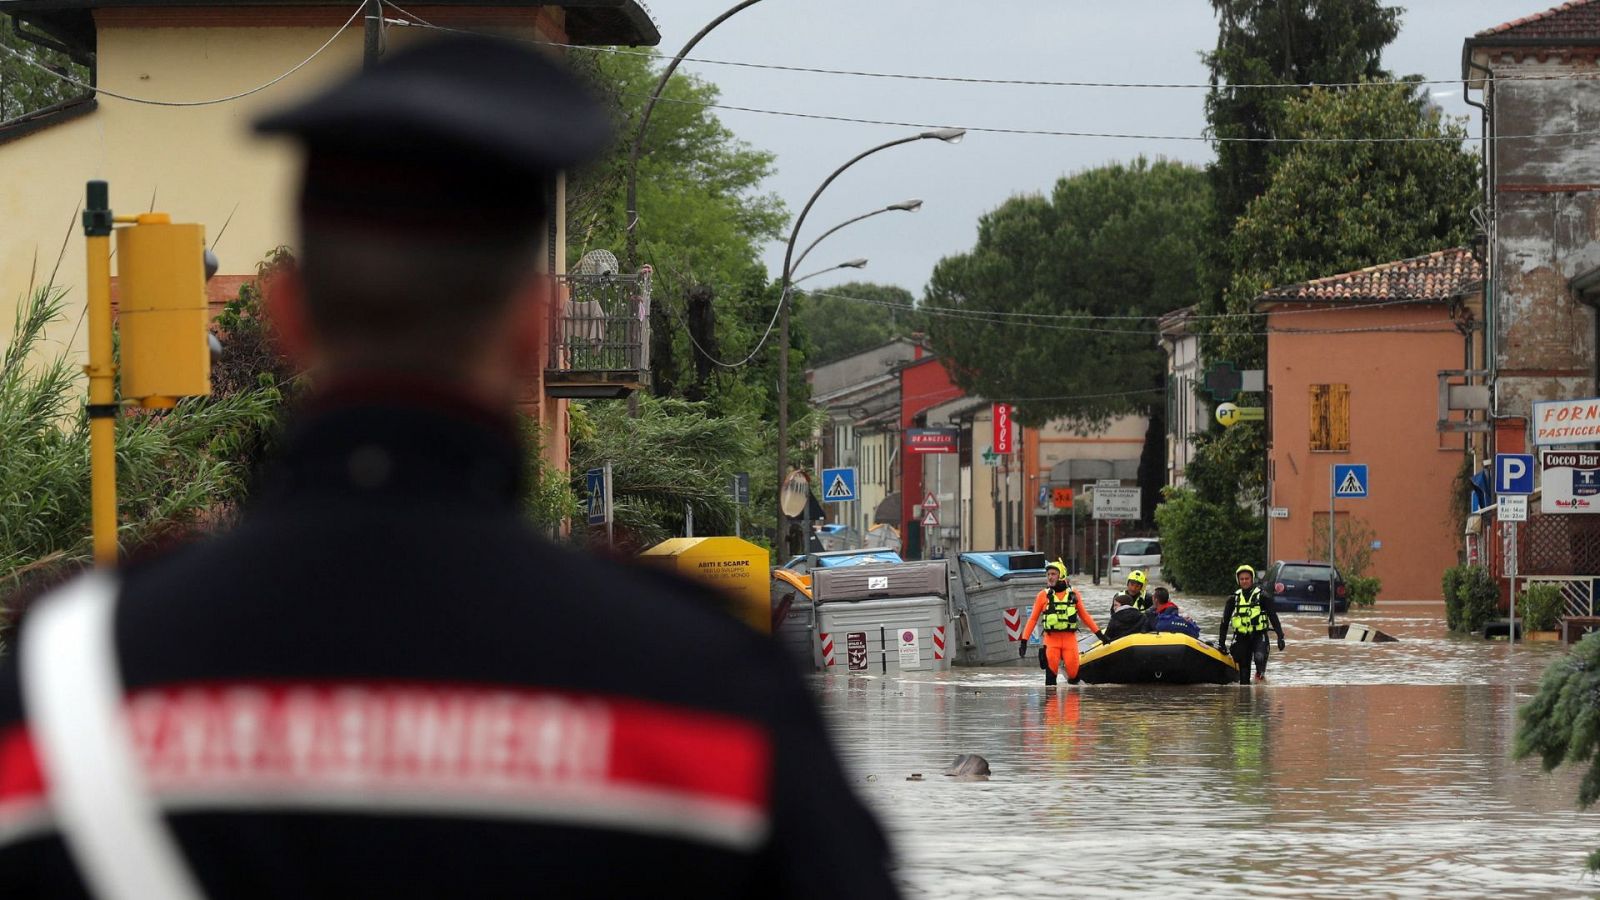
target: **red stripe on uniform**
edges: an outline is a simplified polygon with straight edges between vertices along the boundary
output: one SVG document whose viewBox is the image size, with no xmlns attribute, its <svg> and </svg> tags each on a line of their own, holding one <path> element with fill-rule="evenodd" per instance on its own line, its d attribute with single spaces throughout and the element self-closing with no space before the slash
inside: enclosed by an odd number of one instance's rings
<svg viewBox="0 0 1600 900">
<path fill-rule="evenodd" d="M 755 724 L 721 714 L 622 698 L 503 688 L 373 683 L 210 683 L 145 690 L 129 696 L 125 708 L 137 753 L 156 793 L 258 791 L 265 785 L 369 791 L 379 801 L 388 792 L 426 790 L 466 796 L 523 795 L 638 791 L 699 806 L 712 804 L 758 821 L 768 813 L 773 747 L 768 732 Z M 18 725 L 0 733 L 0 817 L 37 806 L 46 791 L 42 767 L 25 727 Z"/>
<path fill-rule="evenodd" d="M 44 778 L 33 746 L 25 727 L 13 726 L 0 733 L 0 809 L 6 808 L 9 804 L 26 803 L 42 799 L 44 792 Z"/>
</svg>

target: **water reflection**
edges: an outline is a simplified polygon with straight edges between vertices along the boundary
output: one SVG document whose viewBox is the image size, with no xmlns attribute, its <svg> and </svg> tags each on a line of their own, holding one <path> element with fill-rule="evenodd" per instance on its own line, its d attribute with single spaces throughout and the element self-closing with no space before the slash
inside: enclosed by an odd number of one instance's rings
<svg viewBox="0 0 1600 900">
<path fill-rule="evenodd" d="M 822 677 L 817 683 L 842 753 L 864 795 L 893 830 L 909 895 L 941 897 L 1017 896 L 1069 889 L 1074 896 L 1190 896 L 1237 891 L 1269 896 L 1600 895 L 1600 885 L 1580 877 L 1587 852 L 1600 844 L 1600 814 L 1575 812 L 1577 772 L 1540 773 L 1535 762 L 1508 759 L 1516 705 L 1526 700 L 1545 664 L 1562 650 L 1558 645 L 1506 646 L 1447 636 L 1436 614 L 1403 611 L 1355 616 L 1404 639 L 1399 644 L 1369 645 L 1321 640 L 1313 617 L 1287 617 L 1289 652 L 1273 655 L 1268 684 L 1254 687 L 1093 686 L 1046 690 L 1035 665 L 895 677 Z M 938 774 L 961 752 L 988 756 L 995 773 L 987 782 L 957 782 Z M 1185 607 L 1214 635 L 1217 606 L 1192 602 Z"/>
</svg>

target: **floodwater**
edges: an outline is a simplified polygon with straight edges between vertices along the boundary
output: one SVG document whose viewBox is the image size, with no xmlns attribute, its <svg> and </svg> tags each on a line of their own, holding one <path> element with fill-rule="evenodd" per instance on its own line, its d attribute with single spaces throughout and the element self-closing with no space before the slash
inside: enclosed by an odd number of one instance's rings
<svg viewBox="0 0 1600 900">
<path fill-rule="evenodd" d="M 1273 652 L 1266 683 L 1253 686 L 1063 686 L 1046 690 L 1034 656 L 1015 666 L 882 676 L 817 676 L 818 692 L 851 780 L 890 832 L 906 894 L 913 897 L 1104 896 L 1600 896 L 1600 882 L 1584 875 L 1585 856 L 1600 845 L 1600 812 L 1577 812 L 1575 802 L 1581 770 L 1568 767 L 1544 775 L 1536 760 L 1510 760 L 1516 708 L 1530 698 L 1545 665 L 1564 651 L 1560 644 L 1507 644 L 1446 634 L 1440 606 L 1402 606 L 1343 618 L 1377 626 L 1402 642 L 1373 644 L 1326 640 L 1324 620 L 1312 614 L 1284 615 L 1288 652 Z M 956 781 L 940 773 L 961 752 L 985 755 L 995 771 L 988 781 Z M 1213 638 L 1221 602 L 1176 598 Z M 1085 588 L 1092 613 L 1109 607 L 1109 590 Z"/>
</svg>

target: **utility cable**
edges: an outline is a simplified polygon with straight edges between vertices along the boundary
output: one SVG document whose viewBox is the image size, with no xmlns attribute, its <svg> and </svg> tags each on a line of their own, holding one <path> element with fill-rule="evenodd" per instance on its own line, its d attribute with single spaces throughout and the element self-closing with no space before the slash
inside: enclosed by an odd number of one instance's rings
<svg viewBox="0 0 1600 900">
<path fill-rule="evenodd" d="M 305 67 L 323 53 L 350 26 L 366 7 L 363 3 L 330 37 L 309 56 L 286 71 L 261 85 L 230 95 L 205 100 L 179 101 L 159 100 L 128 95 L 97 86 L 50 67 L 22 52 L 0 44 L 0 50 L 25 63 L 66 82 L 93 93 L 143 105 L 166 107 L 200 107 L 230 102 L 249 96 L 276 85 Z"/>
<path fill-rule="evenodd" d="M 955 76 L 845 69 L 726 60 L 685 55 L 682 62 L 747 69 L 877 79 L 987 85 L 1079 88 L 1187 90 L 1288 90 L 1447 85 L 1458 86 L 1464 83 L 1479 87 L 1494 82 L 1548 80 L 1594 80 L 1600 76 L 1582 73 L 1507 76 L 1492 78 L 1404 78 L 1343 82 L 1236 83 L 1118 82 Z M 518 38 L 525 42 L 555 49 L 644 58 L 658 62 L 671 59 L 659 53 L 614 46 L 583 45 L 529 38 Z M 462 29 L 433 24 L 391 2 L 384 0 L 386 6 L 413 20 L 416 25 L 448 32 L 472 33 Z"/>
<path fill-rule="evenodd" d="M 1423 298 L 1400 298 L 1388 300 L 1368 302 L 1356 301 L 1323 309 L 1300 309 L 1214 313 L 1191 313 L 1185 318 L 1192 320 L 1230 319 L 1252 316 L 1280 316 L 1361 311 L 1430 302 L 1436 302 Z M 934 308 L 979 313 L 994 317 L 1024 319 L 1031 321 L 1076 321 L 1097 320 L 1158 322 L 1169 317 L 1172 313 L 1160 314 L 1128 315 L 1081 313 L 1043 313 L 968 309 L 956 306 L 931 307 L 919 304 L 909 308 L 919 309 Z M 807 296 L 839 299 L 847 301 L 861 299 L 828 291 L 808 291 Z"/>
</svg>

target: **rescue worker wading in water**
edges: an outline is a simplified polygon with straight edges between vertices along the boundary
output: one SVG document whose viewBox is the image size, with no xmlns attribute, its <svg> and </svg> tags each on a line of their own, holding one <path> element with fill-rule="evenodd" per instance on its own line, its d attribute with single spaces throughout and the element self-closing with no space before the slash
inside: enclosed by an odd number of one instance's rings
<svg viewBox="0 0 1600 900">
<path fill-rule="evenodd" d="M 1249 684 L 1251 663 L 1255 663 L 1257 681 L 1263 681 L 1269 651 L 1267 635 L 1269 624 L 1278 634 L 1277 646 L 1281 652 L 1285 649 L 1284 630 L 1274 608 L 1263 597 L 1259 587 L 1254 584 L 1255 570 L 1247 564 L 1236 568 L 1236 577 L 1239 587 L 1226 603 L 1223 610 L 1218 642 L 1219 647 L 1225 646 L 1227 631 L 1231 624 L 1235 638 L 1230 654 L 1239 667 L 1239 684 Z"/>
<path fill-rule="evenodd" d="M 1030 635 L 1042 619 L 1044 629 L 1043 640 L 1046 659 L 1046 686 L 1057 684 L 1057 675 L 1064 670 L 1070 684 L 1078 683 L 1079 652 L 1077 633 L 1080 623 L 1104 642 L 1105 637 L 1084 605 L 1080 596 L 1067 582 L 1065 565 L 1060 560 L 1046 564 L 1047 587 L 1037 595 L 1030 618 L 1022 634 Z M 1019 656 L 1026 656 L 1028 644 L 1024 639 L 1019 650 Z"/>
</svg>

